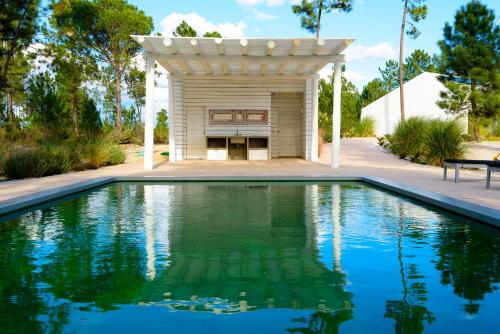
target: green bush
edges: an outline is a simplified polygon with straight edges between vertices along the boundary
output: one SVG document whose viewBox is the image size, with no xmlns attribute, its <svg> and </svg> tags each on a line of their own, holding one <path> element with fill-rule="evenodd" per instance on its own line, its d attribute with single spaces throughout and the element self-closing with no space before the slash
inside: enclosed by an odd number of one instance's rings
<svg viewBox="0 0 500 334">
<path fill-rule="evenodd" d="M 426 164 L 437 166 L 442 166 L 445 159 L 459 159 L 464 157 L 465 153 L 464 141 L 461 126 L 456 121 L 448 120 L 431 120 L 428 123 L 423 140 L 424 146 L 424 151 L 423 153 Z"/>
<path fill-rule="evenodd" d="M 126 158 L 126 153 L 117 145 L 101 137 L 90 139 L 83 147 L 82 150 L 82 157 L 90 168 L 96 169 L 104 166 L 120 164 L 124 162 Z"/>
<path fill-rule="evenodd" d="M 359 120 L 355 125 L 353 133 L 354 137 L 373 137 L 375 133 L 375 119 L 372 117 L 368 116 Z"/>
<path fill-rule="evenodd" d="M 110 146 L 108 149 L 106 163 L 108 165 L 116 165 L 124 163 L 126 159 L 126 155 L 125 151 L 118 146 Z"/>
<path fill-rule="evenodd" d="M 71 170 L 73 166 L 73 161 L 68 151 L 61 148 L 51 147 L 33 148 L 26 148 L 18 149 L 12 152 L 6 157 L 2 159 L 1 163 L 3 172 L 8 178 L 19 179 L 31 177 L 40 177 L 65 173 Z"/>
<path fill-rule="evenodd" d="M 396 155 L 403 159 L 408 157 L 413 161 L 418 161 L 423 151 L 425 130 L 427 126 L 428 121 L 422 117 L 412 117 L 400 122 L 396 126 L 390 142 L 389 149 Z"/>
</svg>

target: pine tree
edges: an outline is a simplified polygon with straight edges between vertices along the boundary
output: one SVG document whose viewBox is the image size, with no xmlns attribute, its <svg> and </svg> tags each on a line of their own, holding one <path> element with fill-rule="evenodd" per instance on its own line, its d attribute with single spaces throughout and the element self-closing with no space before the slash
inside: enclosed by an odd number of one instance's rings
<svg viewBox="0 0 500 334">
<path fill-rule="evenodd" d="M 500 84 L 498 74 L 500 70 L 500 26 L 496 24 L 495 13 L 479 1 L 474 0 L 457 10 L 453 26 L 447 23 L 444 28 L 444 38 L 438 43 L 442 53 L 442 64 L 445 75 L 443 80 L 450 91 L 446 94 L 442 94 L 442 99 L 438 104 L 452 113 L 467 113 L 473 126 L 474 136 L 477 142 L 481 141 L 478 123 L 480 117 L 490 118 L 499 114 L 500 106 L 500 95 L 499 88 Z M 456 80 L 462 84 L 455 84 Z"/>
</svg>

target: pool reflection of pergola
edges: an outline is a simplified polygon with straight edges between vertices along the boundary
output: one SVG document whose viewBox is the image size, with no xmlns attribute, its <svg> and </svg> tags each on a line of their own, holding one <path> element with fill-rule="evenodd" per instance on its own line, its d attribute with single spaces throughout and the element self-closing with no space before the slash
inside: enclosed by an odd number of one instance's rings
<svg viewBox="0 0 500 334">
<path fill-rule="evenodd" d="M 352 294 L 344 290 L 346 282 L 345 274 L 340 271 L 340 246 L 339 185 L 334 185 L 332 189 L 332 229 L 336 235 L 332 243 L 334 261 L 331 268 L 320 260 L 318 242 L 319 231 L 318 212 L 319 185 L 308 185 L 305 192 L 303 186 L 290 186 L 285 189 L 296 200 L 286 206 L 286 210 L 280 209 L 284 197 L 275 197 L 268 186 L 247 187 L 241 194 L 247 200 L 270 204 L 259 212 L 258 220 L 248 222 L 248 234 L 259 236 L 247 245 L 231 238 L 236 227 L 230 224 L 231 212 L 227 216 L 215 221 L 209 216 L 193 223 L 184 220 L 191 215 L 192 207 L 176 208 L 170 217 L 178 217 L 169 233 L 170 237 L 169 248 L 170 253 L 168 269 L 154 271 L 155 275 L 143 286 L 143 299 L 153 304 L 179 310 L 223 312 L 241 312 L 273 307 L 281 308 L 323 311 L 339 315 L 339 323 L 352 317 L 351 302 Z M 224 208 L 224 196 L 228 196 L 227 186 L 209 185 L 212 197 L 207 198 L 202 186 L 186 184 L 178 193 L 170 195 L 178 202 L 187 196 L 194 205 L 202 200 L 207 201 L 213 212 Z M 153 270 L 149 265 L 154 263 L 154 254 L 148 251 L 148 273 Z M 146 190 L 146 200 L 153 197 L 150 188 Z M 199 243 L 200 233 L 203 233 L 204 243 Z M 216 235 L 210 235 L 211 231 L 224 231 Z"/>
</svg>

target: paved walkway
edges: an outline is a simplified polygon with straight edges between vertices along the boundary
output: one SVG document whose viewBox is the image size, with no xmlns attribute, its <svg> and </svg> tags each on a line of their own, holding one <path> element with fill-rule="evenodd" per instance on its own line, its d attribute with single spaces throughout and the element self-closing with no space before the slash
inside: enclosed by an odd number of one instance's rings
<svg viewBox="0 0 500 334">
<path fill-rule="evenodd" d="M 375 139 L 347 139 L 342 141 L 341 148 L 341 168 L 337 170 L 329 168 L 330 154 L 330 146 L 326 145 L 319 162 L 313 163 L 298 159 L 282 159 L 266 161 L 185 161 L 173 163 L 169 163 L 159 154 L 155 155 L 156 168 L 152 171 L 146 172 L 142 170 L 142 163 L 136 158 L 129 163 L 117 166 L 103 168 L 98 170 L 86 171 L 35 179 L 0 182 L 0 201 L 31 194 L 44 190 L 105 176 L 149 175 L 162 176 L 314 176 L 374 176 L 394 181 L 399 183 L 497 209 L 500 209 L 500 175 L 493 177 L 492 189 L 485 191 L 485 171 L 462 171 L 460 183 L 456 184 L 451 181 L 442 182 L 442 168 L 414 164 L 391 155 L 378 146 Z M 165 149 L 165 146 L 159 148 L 157 153 Z"/>
</svg>

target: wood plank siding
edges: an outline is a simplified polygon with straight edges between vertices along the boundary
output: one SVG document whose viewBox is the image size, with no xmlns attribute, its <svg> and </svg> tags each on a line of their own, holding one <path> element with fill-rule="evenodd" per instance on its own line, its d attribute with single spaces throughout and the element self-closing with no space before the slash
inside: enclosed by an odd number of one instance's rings
<svg viewBox="0 0 500 334">
<path fill-rule="evenodd" d="M 277 157 L 279 150 L 276 131 L 272 130 L 279 118 L 273 115 L 272 100 L 273 93 L 278 93 L 279 99 L 283 109 L 291 109 L 293 117 L 299 115 L 300 131 L 294 131 L 298 137 L 299 145 L 292 140 L 293 145 L 286 144 L 288 152 L 305 157 L 305 150 L 302 144 L 306 139 L 302 130 L 304 121 L 303 109 L 307 108 L 305 98 L 312 94 L 305 92 L 307 80 L 301 79 L 271 80 L 267 79 L 255 80 L 187 78 L 174 78 L 174 105 L 176 152 L 176 160 L 191 159 L 206 159 L 206 136 L 262 136 L 270 138 L 271 157 Z M 215 126 L 209 124 L 209 109 L 256 109 L 269 110 L 269 125 L 219 125 Z M 289 118 L 286 122 L 290 122 L 295 121 Z M 288 136 L 293 135 L 287 129 Z M 285 101 L 288 97 L 292 101 Z M 298 151 L 294 148 L 298 146 Z"/>
</svg>

